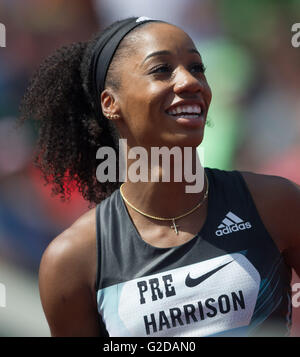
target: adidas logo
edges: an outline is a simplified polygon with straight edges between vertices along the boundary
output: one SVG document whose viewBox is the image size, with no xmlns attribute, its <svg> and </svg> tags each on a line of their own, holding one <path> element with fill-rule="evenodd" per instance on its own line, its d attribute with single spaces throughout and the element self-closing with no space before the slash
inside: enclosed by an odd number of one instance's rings
<svg viewBox="0 0 300 357">
<path fill-rule="evenodd" d="M 240 218 L 231 212 L 228 212 L 222 222 L 218 227 L 218 230 L 214 233 L 218 236 L 222 236 L 225 235 L 242 230 L 253 228 L 252 227 L 250 222 L 245 222 Z"/>
</svg>

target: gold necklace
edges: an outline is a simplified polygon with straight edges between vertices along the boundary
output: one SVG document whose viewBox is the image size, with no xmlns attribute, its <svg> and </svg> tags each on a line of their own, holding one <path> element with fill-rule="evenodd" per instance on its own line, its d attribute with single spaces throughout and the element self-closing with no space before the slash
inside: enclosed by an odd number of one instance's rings
<svg viewBox="0 0 300 357">
<path fill-rule="evenodd" d="M 176 224 L 176 220 L 177 220 L 186 216 L 192 213 L 193 212 L 203 204 L 206 199 L 208 195 L 209 187 L 209 182 L 205 172 L 205 177 L 207 185 L 206 191 L 201 201 L 193 208 L 187 212 L 181 215 L 175 217 L 169 218 L 159 217 L 150 215 L 144 212 L 143 212 L 132 205 L 124 196 L 122 189 L 122 186 L 126 183 L 123 183 L 120 187 L 120 192 L 122 197 L 127 204 L 136 211 L 141 214 L 149 218 L 150 218 L 163 221 L 168 221 L 168 220 L 172 221 L 172 225 L 170 227 L 176 232 L 177 236 L 179 232 L 177 228 L 181 226 L 177 225 Z"/>
</svg>

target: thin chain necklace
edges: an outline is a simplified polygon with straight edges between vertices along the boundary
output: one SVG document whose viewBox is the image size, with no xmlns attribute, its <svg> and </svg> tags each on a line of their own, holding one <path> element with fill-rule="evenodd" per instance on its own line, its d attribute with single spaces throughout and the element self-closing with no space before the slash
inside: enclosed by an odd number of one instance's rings
<svg viewBox="0 0 300 357">
<path fill-rule="evenodd" d="M 187 212 L 181 215 L 175 217 L 169 218 L 159 217 L 150 215 L 144 212 L 143 212 L 132 205 L 124 196 L 122 189 L 122 186 L 126 183 L 123 183 L 120 187 L 120 192 L 122 197 L 127 204 L 136 211 L 141 214 L 149 218 L 150 218 L 162 221 L 172 221 L 172 225 L 170 227 L 176 232 L 177 236 L 179 232 L 177 228 L 181 226 L 177 225 L 176 224 L 176 220 L 177 220 L 186 216 L 192 213 L 193 212 L 203 204 L 206 199 L 208 195 L 209 187 L 209 182 L 205 172 L 205 177 L 207 185 L 205 194 L 204 195 L 201 201 L 193 208 Z"/>
</svg>

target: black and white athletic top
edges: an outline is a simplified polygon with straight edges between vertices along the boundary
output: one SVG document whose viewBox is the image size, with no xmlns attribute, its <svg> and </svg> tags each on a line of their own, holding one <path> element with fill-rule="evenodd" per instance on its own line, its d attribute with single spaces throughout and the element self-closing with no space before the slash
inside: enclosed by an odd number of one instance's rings
<svg viewBox="0 0 300 357">
<path fill-rule="evenodd" d="M 285 263 L 278 249 L 263 224 L 242 175 L 237 171 L 224 171 L 216 169 L 205 168 L 209 183 L 208 209 L 206 222 L 198 234 L 187 242 L 179 246 L 167 248 L 158 248 L 147 243 L 139 236 L 118 189 L 98 205 L 96 211 L 98 266 L 96 287 L 98 310 L 107 332 L 111 336 L 168 336 L 172 337 L 221 336 L 284 336 L 289 334 L 291 323 L 291 270 Z"/>
</svg>

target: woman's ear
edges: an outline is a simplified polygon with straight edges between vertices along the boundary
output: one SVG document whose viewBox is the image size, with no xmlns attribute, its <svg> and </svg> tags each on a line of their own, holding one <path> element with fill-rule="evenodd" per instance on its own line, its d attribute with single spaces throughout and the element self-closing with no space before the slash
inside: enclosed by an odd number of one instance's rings
<svg viewBox="0 0 300 357">
<path fill-rule="evenodd" d="M 116 96 L 113 92 L 113 91 L 109 89 L 105 89 L 101 94 L 100 101 L 101 99 L 101 106 L 103 114 L 110 119 L 116 119 L 120 117 L 120 110 Z"/>
</svg>

